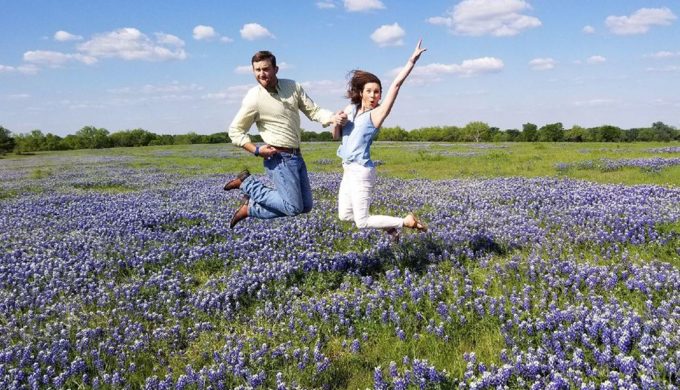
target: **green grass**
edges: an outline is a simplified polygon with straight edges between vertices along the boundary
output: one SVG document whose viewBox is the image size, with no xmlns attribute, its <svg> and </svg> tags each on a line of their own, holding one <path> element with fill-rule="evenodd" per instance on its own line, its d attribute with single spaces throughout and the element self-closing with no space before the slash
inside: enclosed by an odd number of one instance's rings
<svg viewBox="0 0 680 390">
<path fill-rule="evenodd" d="M 680 167 L 667 168 L 655 174 L 631 167 L 607 173 L 597 169 L 557 169 L 557 163 L 571 164 L 605 158 L 613 159 L 657 157 L 670 158 L 677 154 L 651 154 L 648 149 L 670 145 L 659 143 L 613 144 L 538 143 L 488 144 L 406 143 L 375 142 L 372 152 L 373 158 L 382 162 L 378 169 L 379 174 L 387 177 L 441 179 L 508 177 L 554 177 L 631 185 L 646 184 L 678 186 L 680 182 Z M 500 352 L 507 348 L 497 320 L 488 315 L 478 315 L 474 309 L 461 308 L 465 323 L 455 320 L 444 325 L 449 339 L 445 344 L 439 337 L 426 331 L 427 322 L 420 322 L 410 315 L 400 326 L 408 336 L 402 341 L 395 333 L 394 324 L 380 321 L 382 308 L 353 323 L 356 338 L 360 339 L 363 331 L 369 335 L 367 343 L 361 342 L 361 353 L 352 353 L 341 344 L 352 340 L 327 329 L 324 334 L 333 336 L 323 344 L 323 353 L 334 361 L 329 370 L 317 376 L 312 365 L 302 374 L 284 363 L 271 362 L 264 369 L 271 373 L 281 371 L 286 381 L 295 378 L 302 386 L 316 388 L 326 383 L 334 383 L 333 388 L 361 389 L 373 386 L 373 367 L 381 365 L 386 375 L 385 362 L 395 361 L 400 368 L 404 356 L 423 358 L 440 369 L 446 369 L 455 379 L 463 376 L 466 364 L 462 357 L 465 352 L 475 352 L 478 361 L 499 365 Z M 496 267 L 503 268 L 514 256 L 523 260 L 530 255 L 527 251 L 499 248 L 491 254 L 486 265 L 464 259 L 456 259 L 463 265 L 455 268 L 449 261 L 434 264 L 426 255 L 440 251 L 438 243 L 425 239 L 407 243 L 377 256 L 375 267 L 363 270 L 361 275 L 338 272 L 296 272 L 285 279 L 269 283 L 266 288 L 280 303 L 310 300 L 331 300 L 344 293 L 349 300 L 354 289 L 365 289 L 361 276 L 372 276 L 376 283 L 389 284 L 384 272 L 395 268 L 418 275 L 433 272 L 445 288 L 441 296 L 449 304 L 459 295 L 466 278 L 471 282 L 472 291 L 484 288 L 490 296 L 500 299 L 531 284 L 531 305 L 538 305 L 543 292 L 551 290 L 544 282 L 531 280 L 528 269 L 521 264 L 515 273 L 499 274 Z M 152 168 L 187 175 L 209 174 L 232 175 L 245 167 L 256 173 L 263 173 L 262 161 L 231 145 L 188 145 L 40 153 L 33 156 L 9 156 L 18 159 L 69 156 L 126 157 L 125 163 L 134 168 Z M 132 387 L 141 387 L 147 375 L 164 377 L 170 366 L 175 379 L 189 363 L 196 368 L 209 364 L 210 358 L 224 343 L 224 337 L 232 332 L 252 337 L 255 345 L 293 339 L 284 327 L 271 337 L 256 330 L 268 319 L 262 315 L 267 300 L 244 294 L 238 302 L 242 308 L 235 319 L 216 318 L 206 314 L 204 320 L 214 325 L 214 331 L 202 333 L 196 339 L 188 340 L 185 333 L 179 336 L 183 353 L 163 356 L 135 356 L 138 373 L 131 382 Z M 631 263 L 663 261 L 680 268 L 680 221 L 655 227 L 661 233 L 675 233 L 670 243 L 626 246 Z M 175 267 L 179 272 L 192 278 L 191 289 L 207 288 L 209 282 L 242 266 L 217 257 L 206 257 L 189 264 L 182 264 Z M 335 155 L 338 143 L 305 143 L 302 148 L 310 172 L 342 173 L 339 159 Z M 619 286 L 612 291 L 599 293 L 627 302 L 633 310 L 644 312 L 647 296 Z M 404 296 L 392 305 L 406 304 L 408 313 L 421 312 L 425 318 L 440 322 L 436 304 L 425 299 L 418 304 Z M 596 246 L 573 247 L 574 252 L 583 254 L 583 261 L 596 265 L 616 265 L 620 257 L 605 260 Z M 329 251 L 362 253 L 370 248 L 370 243 L 348 239 L 334 242 Z M 158 227 L 172 232 L 203 223 L 199 220 L 183 218 Z M 139 277 L 138 272 L 124 266 L 113 275 L 116 282 L 123 283 Z M 28 172 L 31 179 L 48 179 L 54 172 L 46 158 L 45 165 Z M 115 193 L 135 190 L 115 185 L 96 184 L 80 189 Z M 117 318 L 102 318 L 97 312 L 106 308 L 91 307 L 90 328 Z M 146 286 L 138 293 L 141 298 L 159 294 L 158 287 Z M 556 301 L 557 306 L 567 304 L 575 295 L 565 290 Z M 14 197 L 18 190 L 0 187 L 0 199 Z M 162 263 L 149 265 L 143 271 L 149 274 L 174 259 L 163 259 Z M 314 349 L 315 340 L 299 341 L 294 347 Z M 155 351 L 168 349 L 162 342 L 152 341 Z M 305 325 L 326 326 L 317 319 L 311 319 Z M 337 194 L 322 193 L 319 198 L 333 200 Z M 352 223 L 341 224 L 343 229 L 355 229 Z M 207 242 L 220 241 L 221 237 L 210 237 Z M 67 384 L 77 388 L 80 384 L 75 380 Z M 241 383 L 235 380 L 227 387 L 235 387 Z M 221 289 L 223 285 L 217 283 L 209 288 Z M 181 330 L 195 325 L 182 323 Z M 457 296 L 454 292 L 454 282 L 458 287 Z M 546 252 L 542 258 L 551 258 Z"/>
<path fill-rule="evenodd" d="M 680 182 L 680 166 L 666 168 L 657 173 L 641 171 L 637 168 L 628 168 L 610 172 L 603 172 L 598 169 L 576 169 L 560 170 L 555 166 L 560 163 L 570 164 L 601 159 L 623 159 L 656 157 L 669 158 L 678 156 L 671 153 L 651 153 L 650 149 L 662 147 L 676 146 L 679 142 L 665 143 L 489 143 L 485 144 L 467 143 L 425 143 L 373 142 L 372 158 L 382 162 L 378 169 L 379 173 L 388 177 L 441 179 L 507 177 L 559 177 L 585 180 L 602 183 L 676 185 Z M 7 160 L 65 155 L 78 156 L 124 157 L 131 158 L 129 165 L 134 168 L 155 168 L 188 175 L 195 174 L 233 174 L 247 167 L 252 173 L 263 173 L 262 161 L 231 144 L 212 144 L 208 145 L 181 145 L 56 152 L 41 152 L 33 156 L 6 156 Z M 336 155 L 338 142 L 303 143 L 302 150 L 310 172 L 342 172 L 340 161 Z M 35 177 L 44 177 L 51 174 L 49 168 L 41 167 L 32 172 Z"/>
</svg>

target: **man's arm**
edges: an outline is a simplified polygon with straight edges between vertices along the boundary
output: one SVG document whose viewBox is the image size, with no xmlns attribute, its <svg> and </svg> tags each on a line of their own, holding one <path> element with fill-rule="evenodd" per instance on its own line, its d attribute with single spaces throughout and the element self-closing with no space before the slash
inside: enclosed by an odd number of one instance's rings
<svg viewBox="0 0 680 390">
<path fill-rule="evenodd" d="M 240 108 L 230 125 L 228 133 L 233 144 L 242 147 L 252 153 L 254 151 L 255 147 L 247 133 L 255 121 L 257 117 L 256 103 L 254 94 L 249 91 L 244 98 Z M 250 146 L 246 147 L 248 144 L 252 145 L 252 149 Z"/>
<path fill-rule="evenodd" d="M 243 99 L 241 107 L 234 118 L 229 128 L 229 136 L 234 144 L 241 147 L 248 152 L 262 158 L 269 158 L 278 152 L 267 144 L 259 146 L 253 143 L 247 133 L 257 119 L 259 114 L 257 107 L 257 100 L 256 91 L 251 91 Z"/>
<path fill-rule="evenodd" d="M 345 123 L 336 123 L 332 132 L 333 138 L 333 140 L 340 140 L 342 136 L 342 129 L 343 127 L 347 120 L 347 116 L 351 111 L 352 107 L 353 106 L 349 105 L 343 110 L 345 111 L 339 111 L 338 114 L 342 113 L 343 115 L 344 113 L 344 121 Z"/>
<path fill-rule="evenodd" d="M 298 107 L 309 119 L 321 123 L 325 128 L 331 124 L 340 125 L 345 125 L 347 117 L 345 113 L 341 111 L 334 113 L 326 109 L 319 107 L 306 93 L 300 84 L 296 82 L 296 86 L 298 95 Z"/>
</svg>

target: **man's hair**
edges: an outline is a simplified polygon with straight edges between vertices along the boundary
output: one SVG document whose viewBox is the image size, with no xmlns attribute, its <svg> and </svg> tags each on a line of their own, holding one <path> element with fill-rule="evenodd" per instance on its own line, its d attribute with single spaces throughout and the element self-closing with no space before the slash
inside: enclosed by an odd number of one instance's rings
<svg viewBox="0 0 680 390">
<path fill-rule="evenodd" d="M 255 63 L 256 62 L 258 62 L 266 60 L 270 60 L 272 66 L 276 68 L 276 58 L 272 52 L 268 51 L 257 51 L 253 56 L 251 61 L 251 65 Z"/>
<path fill-rule="evenodd" d="M 364 88 L 365 84 L 373 82 L 378 84 L 382 91 L 382 86 L 379 78 L 372 73 L 360 70 L 354 70 L 349 73 L 350 79 L 348 83 L 348 88 L 346 96 L 350 99 L 351 103 L 356 105 L 361 103 L 361 95 L 360 95 Z"/>
</svg>

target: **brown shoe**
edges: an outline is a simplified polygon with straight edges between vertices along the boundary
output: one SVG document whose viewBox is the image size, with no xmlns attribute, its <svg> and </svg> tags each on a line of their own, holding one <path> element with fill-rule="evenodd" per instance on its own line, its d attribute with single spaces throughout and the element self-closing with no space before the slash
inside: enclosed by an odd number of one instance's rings
<svg viewBox="0 0 680 390">
<path fill-rule="evenodd" d="M 389 228 L 385 230 L 388 235 L 389 235 L 391 243 L 396 244 L 398 244 L 400 240 L 401 235 L 399 230 L 395 228 Z"/>
<path fill-rule="evenodd" d="M 248 211 L 249 197 L 245 195 L 242 200 L 240 205 L 232 217 L 230 224 L 230 228 L 233 229 L 236 224 L 242 220 L 248 217 Z"/>
<path fill-rule="evenodd" d="M 248 177 L 250 176 L 249 170 L 245 169 L 239 173 L 236 178 L 233 179 L 225 184 L 223 188 L 226 192 L 227 191 L 239 188 L 244 180 Z"/>
</svg>

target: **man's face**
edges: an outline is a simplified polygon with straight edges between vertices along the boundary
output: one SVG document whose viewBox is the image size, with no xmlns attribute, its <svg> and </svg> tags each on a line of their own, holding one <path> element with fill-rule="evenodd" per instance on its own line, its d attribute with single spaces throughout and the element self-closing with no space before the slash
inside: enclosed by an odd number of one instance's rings
<svg viewBox="0 0 680 390">
<path fill-rule="evenodd" d="M 253 72 L 255 77 L 259 84 L 265 88 L 272 89 L 276 87 L 277 83 L 277 79 L 276 75 L 278 71 L 278 67 L 273 67 L 270 60 L 263 60 L 261 61 L 255 62 L 252 64 L 253 68 Z"/>
</svg>

